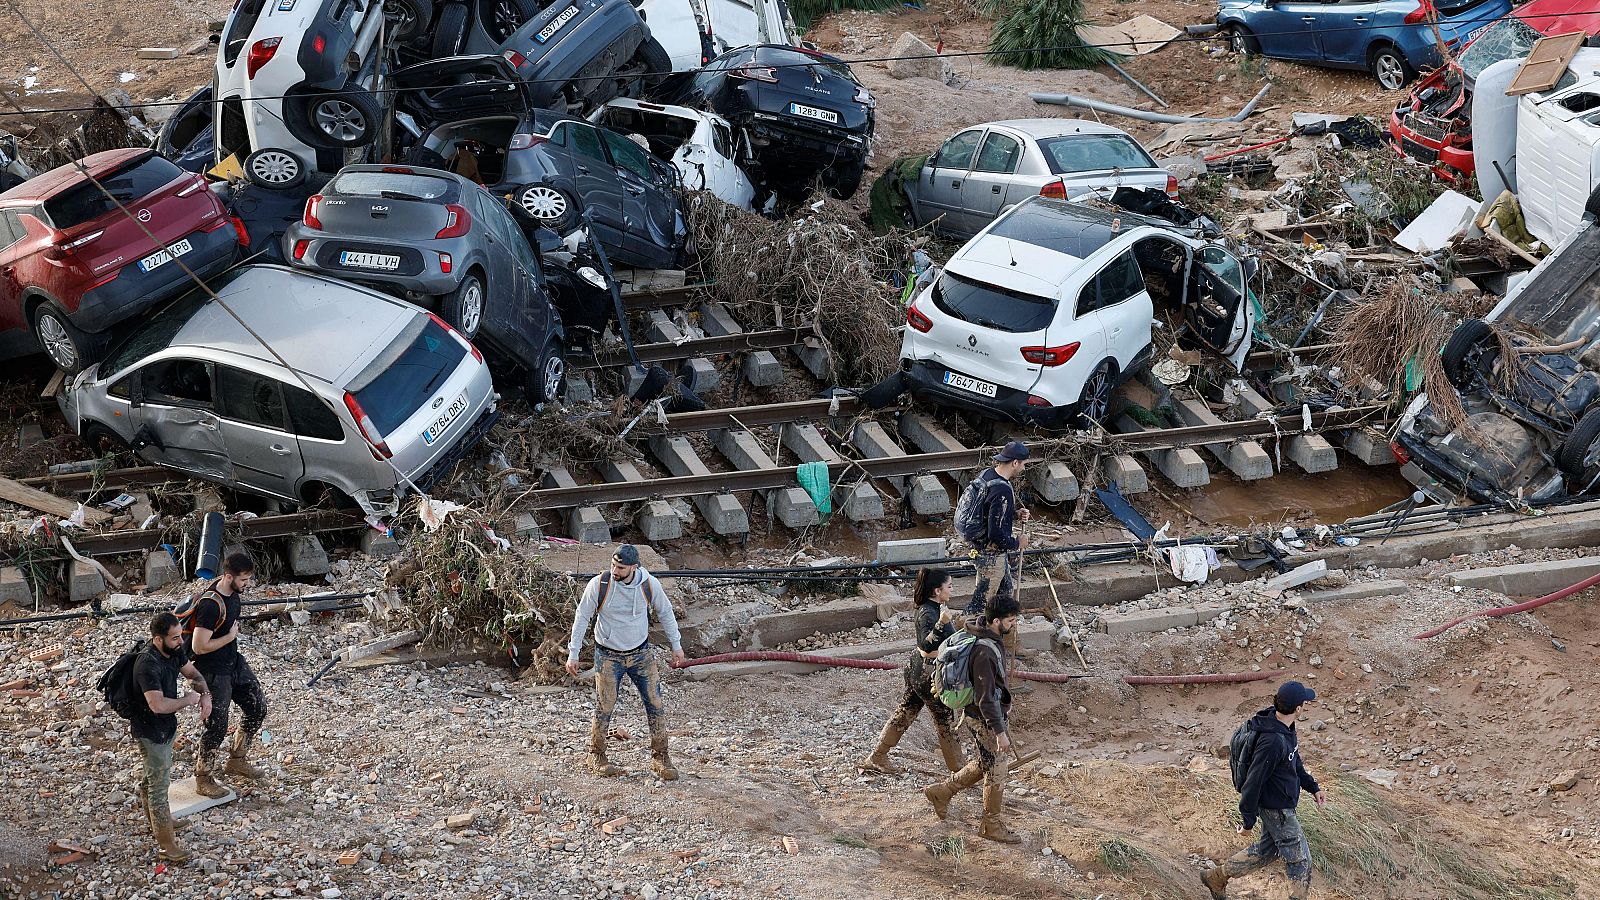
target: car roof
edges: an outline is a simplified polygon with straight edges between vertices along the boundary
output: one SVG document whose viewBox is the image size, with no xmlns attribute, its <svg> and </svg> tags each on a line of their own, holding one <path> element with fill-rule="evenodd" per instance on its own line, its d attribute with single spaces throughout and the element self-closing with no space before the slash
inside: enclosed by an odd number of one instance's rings
<svg viewBox="0 0 1600 900">
<path fill-rule="evenodd" d="M 0 194 L 0 203 L 16 200 L 36 201 L 47 198 L 84 180 L 80 165 L 97 179 L 107 174 L 133 159 L 142 156 L 154 155 L 154 151 L 146 148 L 122 148 L 92 154 L 75 163 L 69 163 L 43 173 Z"/>
<path fill-rule="evenodd" d="M 1126 132 L 1113 126 L 1082 119 L 1050 118 L 1031 118 L 996 121 L 984 124 L 988 126 L 1003 126 L 1023 133 L 1035 138 L 1047 138 L 1083 134 L 1128 136 Z"/>
<path fill-rule="evenodd" d="M 1149 227 L 1166 231 L 1183 240 L 1193 240 L 1168 222 L 1129 211 L 1111 211 L 1078 202 L 1031 196 L 997 219 L 985 230 L 984 234 L 1007 238 L 1043 247 L 1079 259 L 1084 259 L 1106 245 L 1123 238 L 1138 227 Z"/>
<path fill-rule="evenodd" d="M 221 300 L 249 325 L 249 331 L 217 302 L 203 304 L 176 334 L 168 346 L 201 348 L 227 352 L 279 366 L 278 359 L 262 345 L 264 341 L 293 368 L 340 388 L 421 312 L 408 304 L 342 281 L 273 264 L 241 266 L 214 289 Z"/>
<path fill-rule="evenodd" d="M 1508 14 L 1521 20 L 1544 35 L 1555 35 L 1579 31 L 1592 35 L 1600 32 L 1600 10 L 1595 7 L 1594 0 L 1531 0 Z"/>
</svg>

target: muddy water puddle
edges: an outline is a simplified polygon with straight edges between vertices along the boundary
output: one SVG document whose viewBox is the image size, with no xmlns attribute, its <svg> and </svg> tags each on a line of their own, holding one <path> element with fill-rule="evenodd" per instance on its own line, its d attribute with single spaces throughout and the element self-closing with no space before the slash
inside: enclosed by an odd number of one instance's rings
<svg viewBox="0 0 1600 900">
<path fill-rule="evenodd" d="M 1372 467 L 1344 465 L 1331 472 L 1314 475 L 1288 471 L 1260 481 L 1245 482 L 1228 475 L 1213 474 L 1213 481 L 1206 487 L 1184 492 L 1165 487 L 1167 495 L 1208 524 L 1240 526 L 1277 523 L 1307 519 L 1324 524 L 1335 524 L 1357 516 L 1368 515 L 1409 496 L 1414 489 L 1400 474 L 1397 466 Z"/>
</svg>

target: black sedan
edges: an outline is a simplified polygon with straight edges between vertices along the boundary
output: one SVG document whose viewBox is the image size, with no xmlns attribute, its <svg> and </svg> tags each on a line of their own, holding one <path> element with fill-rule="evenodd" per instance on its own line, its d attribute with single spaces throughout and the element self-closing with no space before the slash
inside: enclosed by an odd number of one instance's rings
<svg viewBox="0 0 1600 900">
<path fill-rule="evenodd" d="M 875 100 L 842 60 L 819 52 L 782 45 L 758 45 L 729 51 L 706 65 L 681 92 L 678 103 L 703 106 L 717 112 L 748 135 L 758 175 L 768 188 L 788 197 L 803 196 L 816 178 L 836 197 L 846 198 L 855 193 L 864 171 L 875 120 Z"/>
</svg>

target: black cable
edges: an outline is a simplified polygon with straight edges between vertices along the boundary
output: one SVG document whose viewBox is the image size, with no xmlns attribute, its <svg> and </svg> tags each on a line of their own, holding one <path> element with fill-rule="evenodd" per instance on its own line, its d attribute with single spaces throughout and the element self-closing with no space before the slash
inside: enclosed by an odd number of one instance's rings
<svg viewBox="0 0 1600 900">
<path fill-rule="evenodd" d="M 32 617 L 0 620 L 0 627 L 6 627 L 98 617 L 105 620 L 131 615 L 160 611 L 169 608 L 165 605 L 135 607 L 103 613 L 94 609 Z M 312 603 L 362 598 L 374 595 L 376 591 L 322 595 L 293 599 L 279 598 L 241 601 L 241 606 L 250 607 L 286 603 Z M 358 603 L 313 610 L 317 612 L 328 612 L 359 608 L 364 605 Z"/>
</svg>

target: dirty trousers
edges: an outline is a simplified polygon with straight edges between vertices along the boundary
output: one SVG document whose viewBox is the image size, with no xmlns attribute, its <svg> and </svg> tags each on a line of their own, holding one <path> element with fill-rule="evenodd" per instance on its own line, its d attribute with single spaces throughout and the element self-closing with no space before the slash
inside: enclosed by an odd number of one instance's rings
<svg viewBox="0 0 1600 900">
<path fill-rule="evenodd" d="M 173 745 L 172 741 L 160 743 L 141 738 L 136 738 L 143 760 L 141 780 L 151 811 L 161 819 L 169 818 L 169 790 Z"/>
<path fill-rule="evenodd" d="M 1261 837 L 1243 853 L 1246 859 L 1237 862 L 1228 860 L 1229 876 L 1243 874 L 1266 865 L 1280 857 L 1284 860 L 1289 881 L 1309 883 L 1312 871 L 1308 845 L 1301 825 L 1294 810 L 1259 809 Z"/>
<path fill-rule="evenodd" d="M 908 666 L 903 669 L 906 689 L 901 701 L 890 720 L 889 728 L 903 731 L 912 725 L 923 708 L 928 710 L 937 733 L 943 741 L 952 736 L 954 712 L 932 694 L 931 672 L 924 666 Z"/>
<path fill-rule="evenodd" d="M 664 701 L 664 687 L 655 649 L 648 644 L 632 651 L 620 652 L 597 646 L 595 652 L 596 687 L 596 705 L 593 722 L 598 734 L 606 734 L 617 701 L 619 688 L 624 677 L 630 680 L 640 695 L 651 733 L 665 733 L 667 728 Z"/>
<path fill-rule="evenodd" d="M 1013 559 L 1007 552 L 997 549 L 974 548 L 977 554 L 973 560 L 976 568 L 976 581 L 973 592 L 964 612 L 969 617 L 982 616 L 991 586 L 995 586 L 995 596 L 1012 596 L 1014 583 L 1013 573 L 1021 563 L 1020 553 Z"/>
<path fill-rule="evenodd" d="M 977 750 L 976 755 L 958 772 L 951 776 L 951 781 L 963 788 L 976 784 L 981 780 L 985 787 L 1003 787 L 1009 772 L 1009 759 L 998 750 L 996 734 L 976 716 L 966 715 L 964 719 L 965 728 L 973 739 Z"/>
<path fill-rule="evenodd" d="M 267 705 L 265 695 L 245 658 L 240 654 L 223 672 L 200 668 L 212 695 L 213 708 L 211 715 L 204 722 L 201 746 L 201 753 L 214 752 L 224 744 L 229 727 L 230 705 L 238 704 L 243 717 L 239 730 L 250 736 L 259 733 L 267 713 Z"/>
</svg>

